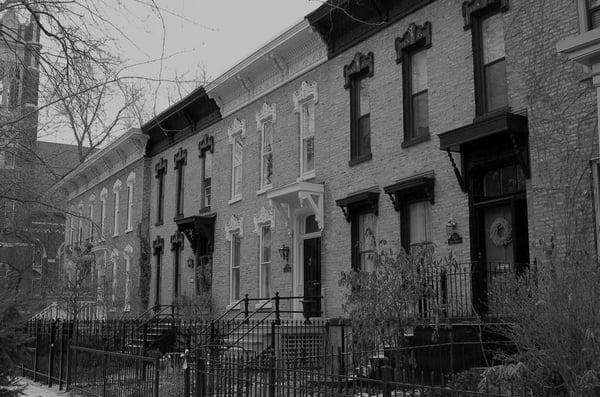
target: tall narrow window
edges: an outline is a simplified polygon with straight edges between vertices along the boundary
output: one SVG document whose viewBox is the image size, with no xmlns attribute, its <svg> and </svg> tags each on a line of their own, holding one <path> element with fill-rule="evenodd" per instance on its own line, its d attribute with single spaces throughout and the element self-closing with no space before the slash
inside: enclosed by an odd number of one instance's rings
<svg viewBox="0 0 600 397">
<path fill-rule="evenodd" d="M 353 165 L 372 158 L 371 149 L 371 132 L 370 113 L 371 109 L 370 88 L 370 79 L 373 75 L 373 70 L 374 54 L 371 52 L 366 55 L 359 53 L 356 54 L 352 62 L 344 67 L 344 74 L 346 82 L 345 87 L 350 90 L 351 146 L 351 159 L 349 164 Z"/>
<path fill-rule="evenodd" d="M 118 179 L 113 186 L 113 201 L 114 205 L 113 212 L 113 236 L 118 236 L 119 232 L 119 224 L 120 218 L 119 220 L 120 208 L 120 195 L 121 183 Z"/>
<path fill-rule="evenodd" d="M 205 135 L 201 140 L 199 144 L 199 149 L 202 166 L 202 175 L 201 198 L 201 211 L 210 211 L 211 202 L 212 162 L 212 156 L 214 149 L 214 138 L 211 136 Z"/>
<path fill-rule="evenodd" d="M 100 241 L 103 241 L 105 237 L 106 211 L 106 198 L 108 193 L 106 188 L 103 188 L 101 192 L 100 198 L 101 202 L 100 209 Z"/>
<path fill-rule="evenodd" d="M 269 224 L 261 226 L 260 241 L 259 248 L 260 246 L 259 259 L 259 296 L 262 298 L 269 298 L 271 293 L 271 226 Z"/>
<path fill-rule="evenodd" d="M 241 239 L 238 233 L 231 234 L 230 251 L 230 302 L 234 303 L 240 300 L 240 273 L 241 243 Z"/>
<path fill-rule="evenodd" d="M 273 167 L 273 154 L 274 124 L 276 120 L 276 108 L 275 104 L 270 105 L 265 102 L 256 116 L 257 128 L 261 134 L 260 165 L 260 173 L 259 194 L 272 187 Z"/>
<path fill-rule="evenodd" d="M 409 244 L 411 248 L 419 246 L 431 244 L 432 240 L 432 230 L 431 207 L 431 203 L 428 201 L 419 201 L 421 202 L 410 203 L 408 206 L 408 216 L 409 240 Z"/>
<path fill-rule="evenodd" d="M 183 236 L 181 232 L 175 232 L 171 237 L 171 249 L 173 257 L 173 289 L 172 287 L 173 300 L 175 301 L 179 298 L 181 291 L 181 252 L 183 248 Z"/>
<path fill-rule="evenodd" d="M 341 207 L 345 217 L 351 226 L 351 260 L 352 268 L 356 270 L 367 271 L 371 271 L 375 269 L 376 249 L 377 245 L 376 234 L 376 228 L 378 212 L 379 194 L 379 188 L 375 187 L 370 189 L 353 194 L 343 199 L 336 200 L 336 204 Z"/>
<path fill-rule="evenodd" d="M 294 110 L 298 115 L 299 119 L 300 145 L 299 157 L 300 171 L 300 179 L 305 180 L 315 177 L 315 107 L 318 100 L 317 85 L 316 81 L 311 83 L 304 81 L 301 85 L 300 89 L 293 93 Z"/>
<path fill-rule="evenodd" d="M 600 0 L 586 0 L 587 4 L 588 18 L 588 25 L 590 30 L 600 27 Z"/>
<path fill-rule="evenodd" d="M 131 172 L 127 179 L 127 226 L 126 231 L 133 231 L 133 222 L 134 200 L 134 191 L 135 177 L 136 179 L 135 173 Z"/>
<path fill-rule="evenodd" d="M 164 246 L 164 239 L 158 236 L 153 240 L 153 253 L 156 258 L 155 278 L 154 279 L 155 284 L 154 288 L 155 292 L 154 296 L 155 300 L 154 302 L 155 310 L 158 310 L 158 308 L 161 303 L 161 285 L 162 257 Z"/>
<path fill-rule="evenodd" d="M 242 197 L 242 164 L 243 146 L 243 142 L 241 136 L 236 136 L 234 142 L 232 152 L 232 200 Z"/>
<path fill-rule="evenodd" d="M 72 215 L 68 218 L 70 218 L 69 227 L 69 244 L 73 245 L 75 242 L 75 230 L 74 221 L 75 223 L 74 216 Z"/>
<path fill-rule="evenodd" d="M 124 306 L 123 311 L 127 312 L 131 311 L 131 290 L 132 286 L 131 273 L 131 257 L 134 249 L 130 246 L 125 247 L 124 261 L 125 259 L 125 279 L 124 302 Z"/>
<path fill-rule="evenodd" d="M 159 225 L 163 224 L 164 218 L 164 199 L 165 181 L 165 177 L 167 170 L 167 160 L 162 158 L 161 158 L 155 166 L 155 170 L 156 172 L 155 176 L 157 180 L 157 203 L 156 224 Z"/>
<path fill-rule="evenodd" d="M 95 197 L 96 196 L 92 195 L 89 200 L 88 215 L 88 241 L 93 243 L 94 239 L 94 207 Z"/>
<path fill-rule="evenodd" d="M 176 174 L 176 212 L 175 216 L 179 216 L 183 215 L 184 210 L 184 206 L 185 174 L 185 168 L 187 161 L 187 150 L 180 148 L 178 152 L 175 154 L 174 159 Z"/>
<path fill-rule="evenodd" d="M 83 203 L 79 203 L 78 218 L 78 228 L 77 233 L 78 243 L 81 244 L 83 240 Z"/>
<path fill-rule="evenodd" d="M 117 275 L 118 253 L 115 249 L 111 255 L 111 262 L 110 260 L 111 266 L 111 305 L 114 310 L 116 305 L 117 295 L 117 290 L 118 280 Z"/>
</svg>

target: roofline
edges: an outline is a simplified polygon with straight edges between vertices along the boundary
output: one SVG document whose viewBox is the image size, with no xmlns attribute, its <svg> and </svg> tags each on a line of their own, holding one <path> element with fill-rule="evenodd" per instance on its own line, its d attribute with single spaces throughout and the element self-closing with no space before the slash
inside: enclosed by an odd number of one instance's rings
<svg viewBox="0 0 600 397">
<path fill-rule="evenodd" d="M 142 125 L 140 131 L 147 131 L 155 125 L 159 124 L 170 116 L 184 108 L 190 103 L 199 98 L 207 94 L 203 86 L 200 86 L 192 91 L 191 93 L 186 96 L 165 109 L 156 116 L 147 122 Z"/>
</svg>

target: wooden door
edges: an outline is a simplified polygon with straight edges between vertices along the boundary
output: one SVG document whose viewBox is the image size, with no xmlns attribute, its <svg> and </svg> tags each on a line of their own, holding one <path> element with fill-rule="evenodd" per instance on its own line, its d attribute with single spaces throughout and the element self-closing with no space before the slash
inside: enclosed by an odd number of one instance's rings
<svg viewBox="0 0 600 397">
<path fill-rule="evenodd" d="M 306 317 L 316 317 L 320 316 L 321 310 L 320 300 L 310 299 L 321 296 L 321 237 L 316 237 L 303 240 L 303 256 L 304 278 L 304 294 L 305 300 L 304 309 Z"/>
</svg>

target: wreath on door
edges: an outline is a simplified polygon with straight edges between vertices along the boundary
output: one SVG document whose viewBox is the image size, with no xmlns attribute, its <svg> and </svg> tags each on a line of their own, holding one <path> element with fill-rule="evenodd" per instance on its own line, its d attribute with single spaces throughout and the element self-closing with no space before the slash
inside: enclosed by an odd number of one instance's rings
<svg viewBox="0 0 600 397">
<path fill-rule="evenodd" d="M 508 221 L 504 218 L 496 218 L 491 224 L 489 233 L 489 237 L 493 244 L 498 247 L 505 247 L 512 243 L 512 229 Z"/>
</svg>

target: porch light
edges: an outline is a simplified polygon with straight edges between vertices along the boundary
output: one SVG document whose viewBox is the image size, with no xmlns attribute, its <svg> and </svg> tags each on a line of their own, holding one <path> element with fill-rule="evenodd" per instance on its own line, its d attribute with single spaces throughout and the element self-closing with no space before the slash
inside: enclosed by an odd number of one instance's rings
<svg viewBox="0 0 600 397">
<path fill-rule="evenodd" d="M 187 260 L 187 264 L 189 268 L 193 268 L 194 266 L 194 262 L 195 262 L 193 257 L 191 255 Z"/>
<path fill-rule="evenodd" d="M 286 263 L 287 266 L 289 263 L 289 257 L 290 249 L 287 245 L 283 244 L 281 248 L 278 250 L 281 257 Z"/>
</svg>

